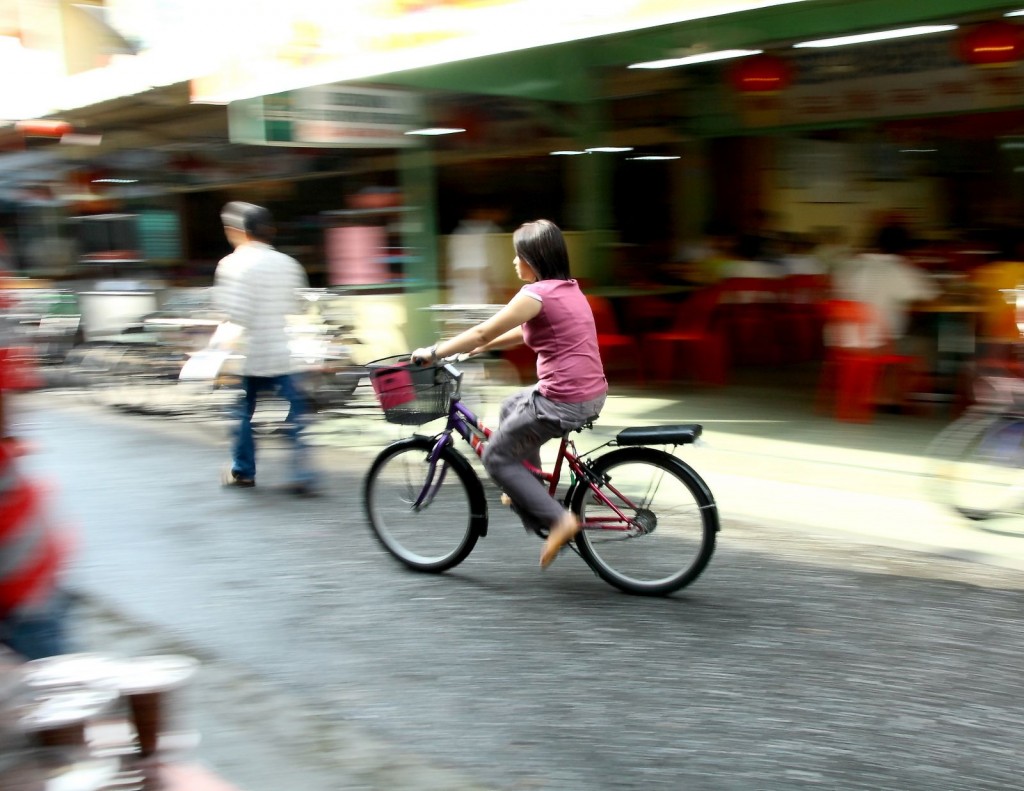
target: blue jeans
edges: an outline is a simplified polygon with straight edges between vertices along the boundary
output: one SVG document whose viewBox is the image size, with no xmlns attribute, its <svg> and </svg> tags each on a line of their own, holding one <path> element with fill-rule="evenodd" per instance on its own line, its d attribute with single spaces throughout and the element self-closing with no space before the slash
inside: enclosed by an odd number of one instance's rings
<svg viewBox="0 0 1024 791">
<path fill-rule="evenodd" d="M 272 377 L 244 376 L 242 380 L 243 393 L 237 407 L 238 424 L 233 438 L 232 457 L 232 471 L 239 477 L 256 479 L 255 445 L 252 428 L 252 420 L 260 394 L 266 391 L 277 394 L 289 403 L 289 410 L 285 423 L 285 433 L 292 447 L 292 462 L 291 483 L 308 485 L 314 483 L 315 477 L 309 461 L 309 450 L 302 436 L 307 414 L 307 402 L 293 375 L 286 374 Z"/>
<path fill-rule="evenodd" d="M 70 598 L 66 593 L 59 591 L 54 593 L 46 604 L 29 612 L 15 612 L 0 620 L 0 643 L 4 644 L 27 660 L 44 658 L 69 652 L 66 636 L 66 623 L 70 605 Z"/>
</svg>

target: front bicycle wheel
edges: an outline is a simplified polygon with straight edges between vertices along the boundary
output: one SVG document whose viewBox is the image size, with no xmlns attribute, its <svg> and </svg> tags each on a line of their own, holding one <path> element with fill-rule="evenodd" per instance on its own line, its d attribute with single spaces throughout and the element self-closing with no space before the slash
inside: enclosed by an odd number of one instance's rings
<svg viewBox="0 0 1024 791">
<path fill-rule="evenodd" d="M 486 526 L 487 510 L 483 487 L 468 461 L 451 447 L 445 447 L 432 470 L 429 457 L 437 440 L 423 436 L 414 436 L 391 444 L 380 453 L 368 472 L 364 487 L 364 499 L 367 516 L 374 534 L 388 552 L 408 567 L 423 572 L 442 572 L 455 566 L 469 555 Z"/>
<path fill-rule="evenodd" d="M 980 522 L 995 515 L 1021 513 L 1024 506 L 1024 416 L 1010 412 L 996 413 L 978 411 L 967 413 L 942 432 L 933 444 L 931 454 L 934 460 L 934 493 L 939 500 L 966 518 Z"/>
<path fill-rule="evenodd" d="M 575 539 L 580 554 L 603 580 L 628 593 L 644 595 L 667 595 L 693 582 L 707 565 L 714 551 L 718 526 L 717 508 L 708 486 L 693 469 L 672 455 L 653 448 L 624 448 L 599 456 L 592 463 L 593 473 L 603 481 L 597 492 L 584 482 L 579 483 L 570 506 L 585 525 Z"/>
</svg>

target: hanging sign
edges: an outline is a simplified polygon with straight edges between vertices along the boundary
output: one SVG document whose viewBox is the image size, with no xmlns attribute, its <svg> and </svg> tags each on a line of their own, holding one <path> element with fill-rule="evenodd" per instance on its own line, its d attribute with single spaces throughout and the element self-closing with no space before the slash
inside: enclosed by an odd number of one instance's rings
<svg viewBox="0 0 1024 791">
<path fill-rule="evenodd" d="M 949 37 L 938 36 L 928 39 L 889 42 L 863 47 L 792 53 L 794 80 L 786 90 L 772 94 L 731 94 L 729 98 L 742 124 L 750 129 L 795 125 L 810 125 L 873 118 L 899 118 L 960 112 L 964 113 L 1018 107 L 1024 102 L 1024 61 L 1007 62 L 999 69 L 978 69 L 964 64 Z"/>
<path fill-rule="evenodd" d="M 235 102 L 228 106 L 229 135 L 231 142 L 266 145 L 358 148 L 363 147 L 385 148 L 415 145 L 418 139 L 404 134 L 422 124 L 421 102 L 415 94 L 404 91 L 331 84 Z"/>
</svg>

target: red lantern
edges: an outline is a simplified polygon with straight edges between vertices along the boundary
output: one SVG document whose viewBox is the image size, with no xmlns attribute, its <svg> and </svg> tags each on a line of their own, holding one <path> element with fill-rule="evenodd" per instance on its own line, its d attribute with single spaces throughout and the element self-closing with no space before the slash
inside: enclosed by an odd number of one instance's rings
<svg viewBox="0 0 1024 791">
<path fill-rule="evenodd" d="M 767 53 L 743 58 L 736 63 L 730 74 L 731 81 L 735 89 L 742 94 L 757 94 L 776 93 L 788 87 L 792 80 L 793 70 L 788 60 Z"/>
<path fill-rule="evenodd" d="M 16 123 L 15 128 L 25 136 L 59 138 L 73 131 L 73 127 L 69 122 L 57 120 L 36 119 L 34 120 L 23 120 Z"/>
<path fill-rule="evenodd" d="M 1024 58 L 1024 34 L 1020 27 L 1009 22 L 1000 20 L 987 22 L 966 30 L 958 41 L 959 56 L 970 65 L 981 67 L 995 67 L 1012 65 Z"/>
</svg>

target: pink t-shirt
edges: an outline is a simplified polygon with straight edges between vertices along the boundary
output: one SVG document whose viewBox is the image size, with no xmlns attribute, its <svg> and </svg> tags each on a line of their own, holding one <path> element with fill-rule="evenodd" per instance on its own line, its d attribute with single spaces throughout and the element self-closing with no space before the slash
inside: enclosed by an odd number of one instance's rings
<svg viewBox="0 0 1024 791">
<path fill-rule="evenodd" d="M 520 291 L 541 302 L 541 312 L 523 325 L 524 342 L 537 354 L 537 372 L 540 394 L 551 400 L 566 403 L 579 403 L 599 397 L 607 391 L 607 383 L 600 355 L 595 324 L 592 311 L 576 280 L 550 279 L 524 285 Z"/>
</svg>

